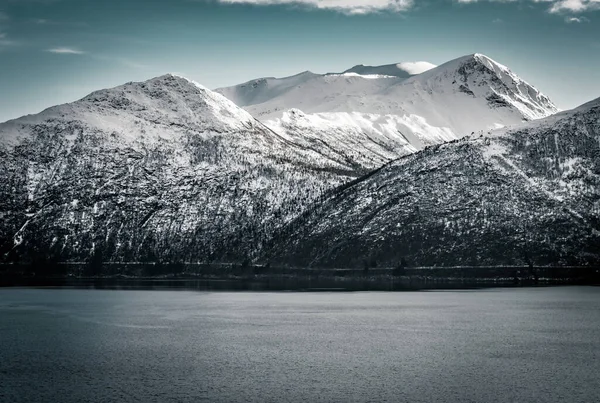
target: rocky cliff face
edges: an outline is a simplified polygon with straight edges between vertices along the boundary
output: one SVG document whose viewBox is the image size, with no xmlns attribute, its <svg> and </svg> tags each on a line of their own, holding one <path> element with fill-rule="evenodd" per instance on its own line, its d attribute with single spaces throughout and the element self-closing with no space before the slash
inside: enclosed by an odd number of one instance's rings
<svg viewBox="0 0 600 403">
<path fill-rule="evenodd" d="M 430 147 L 416 154 L 402 158 L 338 190 L 325 200 L 310 207 L 304 215 L 295 221 L 275 240 L 273 252 L 266 258 L 300 266 L 361 266 L 366 262 L 376 261 L 384 265 L 395 265 L 403 259 L 413 265 L 481 265 L 522 264 L 528 260 L 536 264 L 600 264 L 600 99 L 577 109 L 519 126 L 459 140 L 443 145 Z"/>
</svg>

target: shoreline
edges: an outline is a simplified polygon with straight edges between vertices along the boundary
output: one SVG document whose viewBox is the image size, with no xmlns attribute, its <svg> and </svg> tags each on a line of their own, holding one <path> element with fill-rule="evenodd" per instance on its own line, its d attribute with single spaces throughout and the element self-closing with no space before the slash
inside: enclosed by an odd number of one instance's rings
<svg viewBox="0 0 600 403">
<path fill-rule="evenodd" d="M 143 277 L 109 276 L 99 277 L 33 277 L 0 275 L 0 288 L 62 288 L 85 289 L 148 290 L 246 291 L 341 292 L 364 291 L 414 291 L 437 290 L 463 290 L 493 288 L 549 287 L 556 286 L 581 285 L 598 286 L 600 282 L 595 276 L 587 278 L 510 278 L 464 278 L 417 276 L 401 276 L 379 275 L 356 277 L 276 275 L 228 276 L 214 277 L 199 276 Z"/>
</svg>

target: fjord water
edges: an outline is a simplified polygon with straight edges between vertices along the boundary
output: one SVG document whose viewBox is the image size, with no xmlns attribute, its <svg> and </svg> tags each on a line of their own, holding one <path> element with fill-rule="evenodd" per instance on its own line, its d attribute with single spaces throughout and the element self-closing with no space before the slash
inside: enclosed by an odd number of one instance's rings
<svg viewBox="0 0 600 403">
<path fill-rule="evenodd" d="M 136 291 L 51 289 L 0 289 L 0 402 L 160 402 L 315 401 L 464 402 L 600 402 L 600 287 L 562 287 L 455 291 L 383 293 L 216 293 L 181 291 Z"/>
</svg>

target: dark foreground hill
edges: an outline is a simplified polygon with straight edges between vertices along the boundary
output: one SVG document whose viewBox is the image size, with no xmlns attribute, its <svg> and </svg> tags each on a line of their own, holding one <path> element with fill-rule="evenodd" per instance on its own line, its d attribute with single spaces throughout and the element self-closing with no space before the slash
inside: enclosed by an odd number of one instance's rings
<svg viewBox="0 0 600 403">
<path fill-rule="evenodd" d="M 430 147 L 419 153 L 398 160 L 338 190 L 321 203 L 313 206 L 275 238 L 268 260 L 297 266 L 336 267 L 386 266 L 402 264 L 428 266 L 535 264 L 539 265 L 596 264 L 600 262 L 600 98 L 574 110 L 505 130 L 496 131 L 438 146 Z"/>
</svg>

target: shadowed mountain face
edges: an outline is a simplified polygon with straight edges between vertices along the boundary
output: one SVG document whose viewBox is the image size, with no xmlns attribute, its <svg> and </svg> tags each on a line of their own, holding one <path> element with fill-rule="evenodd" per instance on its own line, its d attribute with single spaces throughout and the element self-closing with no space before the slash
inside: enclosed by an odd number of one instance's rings
<svg viewBox="0 0 600 403">
<path fill-rule="evenodd" d="M 507 130 L 496 131 L 486 136 L 477 136 L 434 147 L 391 163 L 349 185 L 342 187 L 291 224 L 275 241 L 271 259 L 301 266 L 324 266 L 337 267 L 362 266 L 364 261 L 375 261 L 385 265 L 395 265 L 403 259 L 413 265 L 475 265 L 522 264 L 529 260 L 536 264 L 577 264 L 600 263 L 600 99 L 574 110 Z"/>
</svg>

